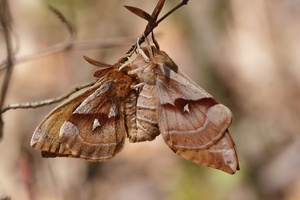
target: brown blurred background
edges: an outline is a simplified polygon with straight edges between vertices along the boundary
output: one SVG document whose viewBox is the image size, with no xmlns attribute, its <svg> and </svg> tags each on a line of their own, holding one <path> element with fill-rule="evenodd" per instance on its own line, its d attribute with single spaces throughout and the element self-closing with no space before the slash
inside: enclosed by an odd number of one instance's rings
<svg viewBox="0 0 300 200">
<path fill-rule="evenodd" d="M 0 200 L 7 198 L 22 200 L 92 200 L 96 199 L 115 200 L 263 200 L 296 200 L 300 199 L 300 78 L 300 0 L 254 0 L 250 1 L 228 0 L 191 0 L 188 4 L 165 20 L 155 31 L 162 50 L 166 51 L 179 67 L 201 86 L 232 110 L 235 120 L 230 130 L 237 146 L 242 169 L 233 176 L 189 162 L 175 155 L 164 143 L 160 136 L 151 142 L 135 144 L 126 143 L 124 150 L 111 160 L 103 163 L 90 163 L 83 160 L 62 158 L 48 159 L 41 158 L 39 151 L 31 149 L 29 142 L 34 129 L 43 118 L 55 105 L 36 109 L 10 110 L 4 114 L 4 137 L 0 143 Z M 130 47 L 141 34 L 147 22 L 126 10 L 122 5 L 129 5 L 141 8 L 151 13 L 157 2 L 148 0 L 77 0 L 69 1 L 9 0 L 11 14 L 14 46 L 18 58 L 62 42 L 67 38 L 68 34 L 60 21 L 47 7 L 47 3 L 59 9 L 76 29 L 76 41 L 88 43 L 90 48 L 75 49 L 17 63 L 15 66 L 6 103 L 31 102 L 55 97 L 64 94 L 76 86 L 94 79 L 92 75 L 96 68 L 84 61 L 83 55 L 109 63 L 115 63 Z M 4 60 L 6 55 L 3 35 L 0 31 L 0 61 Z M 176 5 L 181 0 L 167 0 L 162 14 Z M 2 69 L 0 73 L 1 85 L 4 74 Z"/>
</svg>

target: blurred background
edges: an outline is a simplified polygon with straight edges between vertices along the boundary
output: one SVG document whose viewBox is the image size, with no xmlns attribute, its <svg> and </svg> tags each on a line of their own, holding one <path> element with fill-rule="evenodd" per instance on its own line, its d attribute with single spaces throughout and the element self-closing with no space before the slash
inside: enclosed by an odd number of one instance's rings
<svg viewBox="0 0 300 200">
<path fill-rule="evenodd" d="M 175 155 L 164 143 L 160 136 L 153 141 L 136 144 L 126 143 L 124 150 L 111 160 L 101 163 L 91 163 L 83 160 L 63 158 L 45 159 L 41 157 L 40 152 L 30 147 L 30 140 L 35 127 L 57 104 L 36 109 L 11 110 L 4 113 L 4 136 L 0 144 L 0 199 L 41 200 L 83 200 L 87 199 L 124 200 L 271 200 L 295 200 L 300 199 L 300 76 L 300 0 L 254 0 L 250 1 L 228 0 L 191 0 L 188 4 L 167 18 L 155 31 L 160 47 L 176 62 L 179 67 L 202 87 L 233 111 L 235 121 L 229 130 L 236 144 L 241 164 L 241 170 L 234 175 L 229 175 L 223 172 L 194 164 Z M 9 0 L 10 19 L 15 55 L 18 62 L 14 69 L 6 103 L 32 102 L 56 97 L 66 93 L 76 86 L 94 80 L 93 74 L 97 69 L 84 61 L 83 55 L 112 64 L 122 57 L 144 30 L 146 21 L 127 11 L 122 5 L 136 6 L 151 13 L 157 2 L 153 0 L 85 0 L 62 1 L 54 0 L 45 1 L 35 0 Z M 47 4 L 54 6 L 67 18 L 76 29 L 76 41 L 84 45 L 69 50 L 33 59 L 28 55 L 64 42 L 69 34 L 60 20 L 48 9 Z M 6 59 L 6 49 L 2 31 L 0 29 L 0 63 Z M 181 1 L 179 0 L 167 0 L 162 15 Z M 0 73 L 1 85 L 4 77 L 4 70 L 2 65 Z"/>
</svg>

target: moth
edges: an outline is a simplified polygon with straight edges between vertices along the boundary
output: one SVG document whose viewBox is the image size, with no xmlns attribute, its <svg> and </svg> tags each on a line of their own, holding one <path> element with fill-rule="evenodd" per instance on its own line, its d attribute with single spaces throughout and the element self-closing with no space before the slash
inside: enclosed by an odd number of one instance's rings
<svg viewBox="0 0 300 200">
<path fill-rule="evenodd" d="M 42 151 L 42 157 L 66 157 L 81 158 L 92 161 L 104 161 L 110 159 L 122 150 L 126 137 L 133 143 L 154 140 L 160 133 L 166 144 L 178 155 L 195 163 L 218 169 L 233 174 L 240 168 L 235 145 L 228 131 L 233 119 L 231 111 L 225 106 L 220 103 L 183 73 L 169 56 L 155 46 L 147 45 L 142 47 L 138 46 L 136 51 L 124 62 L 120 61 L 113 65 L 104 65 L 97 61 L 87 58 L 85 59 L 92 64 L 103 67 L 94 74 L 99 80 L 91 87 L 82 93 L 55 108 L 37 127 L 31 139 L 31 146 Z"/>
</svg>

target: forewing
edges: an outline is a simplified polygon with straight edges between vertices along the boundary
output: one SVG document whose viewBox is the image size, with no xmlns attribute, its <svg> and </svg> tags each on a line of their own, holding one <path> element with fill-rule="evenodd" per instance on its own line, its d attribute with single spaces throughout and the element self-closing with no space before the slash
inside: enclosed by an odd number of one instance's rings
<svg viewBox="0 0 300 200">
<path fill-rule="evenodd" d="M 60 105 L 50 112 L 45 118 L 38 126 L 35 131 L 31 139 L 31 145 L 33 148 L 41 150 L 43 157 L 72 157 L 71 152 L 65 145 L 61 143 L 59 139 L 59 135 L 60 129 L 62 125 L 70 116 L 75 109 L 90 95 L 97 89 L 100 87 L 101 83 L 97 83 L 87 90 L 80 94 L 74 97 Z"/>
<path fill-rule="evenodd" d="M 156 87 L 158 97 L 159 113 L 160 130 L 167 143 L 172 147 L 181 148 L 205 149 L 220 139 L 232 122 L 232 115 L 229 109 L 223 105 L 219 103 L 206 92 L 195 84 L 186 79 L 178 73 L 171 70 L 167 72 L 168 76 L 163 72 L 167 69 L 163 69 L 157 79 L 156 83 Z M 184 140 L 181 139 L 184 134 Z"/>
<path fill-rule="evenodd" d="M 131 79 L 116 69 L 113 69 L 91 88 L 78 96 L 55 108 L 37 128 L 32 138 L 31 143 L 32 147 L 42 150 L 43 157 L 54 157 L 58 156 L 77 157 L 95 161 L 100 161 L 108 159 L 112 157 L 122 149 L 126 135 L 126 131 L 124 125 L 123 115 L 121 111 L 120 103 L 126 96 L 130 90 Z"/>
<path fill-rule="evenodd" d="M 118 97 L 113 97 L 110 93 L 116 89 L 115 84 L 112 80 L 106 82 L 102 85 L 84 101 L 81 103 L 67 120 L 61 127 L 59 136 L 61 141 L 72 153 L 72 155 L 90 160 L 99 161 L 109 159 L 122 149 L 126 135 L 123 116 L 120 109 L 120 102 L 118 101 Z"/>
<path fill-rule="evenodd" d="M 157 74 L 156 87 L 158 99 L 158 119 L 160 131 L 167 145 L 177 154 L 196 163 L 220 169 L 229 173 L 233 173 L 239 168 L 234 144 L 229 135 L 228 128 L 231 124 L 232 120 L 232 115 L 229 109 L 216 101 L 213 97 L 197 85 L 179 70 L 177 73 L 165 65 L 159 65 Z"/>
</svg>

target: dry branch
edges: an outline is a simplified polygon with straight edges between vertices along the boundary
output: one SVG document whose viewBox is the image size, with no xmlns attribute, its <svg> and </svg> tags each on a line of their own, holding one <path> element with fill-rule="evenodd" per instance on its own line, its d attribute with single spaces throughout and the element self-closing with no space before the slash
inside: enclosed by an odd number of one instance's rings
<svg viewBox="0 0 300 200">
<path fill-rule="evenodd" d="M 40 101 L 35 102 L 19 103 L 11 104 L 7 105 L 0 109 L 0 114 L 12 109 L 21 109 L 36 108 L 44 106 L 49 105 L 60 102 L 68 98 L 73 94 L 85 88 L 92 86 L 97 80 L 90 82 L 83 85 L 78 86 L 74 88 L 74 89 L 63 95 L 58 97 Z"/>
<path fill-rule="evenodd" d="M 1 88 L 0 97 L 0 108 L 2 108 L 4 104 L 4 102 L 6 98 L 7 93 L 10 82 L 11 76 L 13 71 L 14 61 L 14 57 L 12 48 L 11 31 L 10 33 L 11 28 L 10 26 L 11 20 L 11 16 L 9 6 L 7 1 L 5 0 L 4 0 L 0 2 L 0 22 L 2 27 L 5 43 L 7 55 L 7 65 L 6 69 L 7 69 L 5 73 L 3 83 Z M 3 119 L 1 114 L 0 116 L 0 139 L 2 138 L 3 134 L 3 126 L 4 124 Z"/>
</svg>

